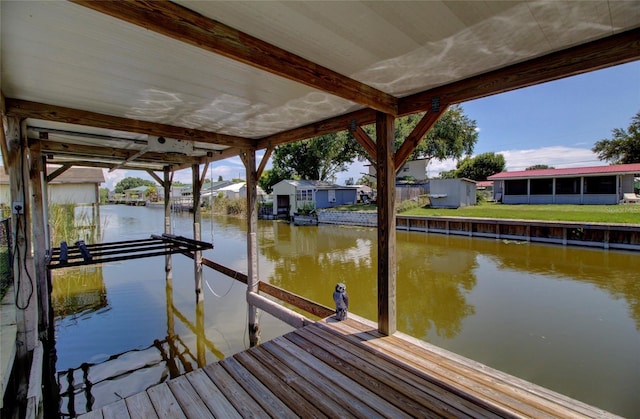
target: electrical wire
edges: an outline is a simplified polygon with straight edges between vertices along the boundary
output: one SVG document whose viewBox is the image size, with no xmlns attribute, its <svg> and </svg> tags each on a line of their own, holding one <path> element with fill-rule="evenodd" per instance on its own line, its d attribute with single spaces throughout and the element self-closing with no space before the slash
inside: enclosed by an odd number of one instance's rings
<svg viewBox="0 0 640 419">
<path fill-rule="evenodd" d="M 27 265 L 27 254 L 28 252 L 25 246 L 25 251 L 22 257 L 22 268 L 18 267 L 18 271 L 17 273 L 18 279 L 16 287 L 15 300 L 16 307 L 20 310 L 26 310 L 30 305 L 35 290 L 34 287 L 33 279 L 30 274 Z M 16 230 L 14 244 L 14 253 L 17 257 L 18 265 L 21 261 L 20 248 L 18 244 L 18 234 L 22 225 L 22 231 L 25 242 L 26 242 L 28 235 L 27 236 L 26 209 L 26 199 L 27 199 L 25 187 L 25 168 L 23 163 L 21 170 L 20 176 L 21 174 L 23 206 L 22 209 L 23 213 L 21 217 L 20 210 L 15 210 L 19 213 L 16 216 Z M 26 305 L 21 305 L 19 300 L 22 278 L 22 269 L 25 271 L 30 287 Z M 24 164 L 24 147 L 21 146 L 21 160 Z M 20 222 L 21 218 L 26 218 L 23 223 Z"/>
<path fill-rule="evenodd" d="M 231 280 L 231 285 L 227 291 L 222 295 L 218 295 L 212 288 L 209 283 L 207 279 L 205 277 L 205 282 L 208 288 L 213 295 L 218 298 L 223 298 L 227 296 L 233 288 L 236 281 L 237 280 Z"/>
</svg>

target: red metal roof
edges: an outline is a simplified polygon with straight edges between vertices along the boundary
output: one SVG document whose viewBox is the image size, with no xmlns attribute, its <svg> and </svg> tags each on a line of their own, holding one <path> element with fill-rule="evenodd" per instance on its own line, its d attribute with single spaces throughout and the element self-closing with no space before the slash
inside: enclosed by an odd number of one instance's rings
<svg viewBox="0 0 640 419">
<path fill-rule="evenodd" d="M 486 181 L 480 181 L 476 182 L 476 186 L 479 187 L 486 187 L 493 186 L 493 181 L 488 180 Z"/>
<path fill-rule="evenodd" d="M 597 175 L 632 174 L 640 173 L 640 163 L 626 164 L 603 166 L 580 167 L 556 169 L 549 169 L 531 170 L 507 172 L 502 172 L 488 177 L 488 180 L 498 180 L 511 179 L 530 178 L 553 177 L 562 177 L 586 175 Z"/>
</svg>

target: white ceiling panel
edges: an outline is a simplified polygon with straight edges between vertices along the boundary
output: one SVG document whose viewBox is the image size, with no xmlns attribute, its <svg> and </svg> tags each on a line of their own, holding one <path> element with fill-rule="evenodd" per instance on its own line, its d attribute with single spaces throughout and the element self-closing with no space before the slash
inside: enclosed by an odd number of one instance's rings
<svg viewBox="0 0 640 419">
<path fill-rule="evenodd" d="M 139 120 L 249 138 L 260 138 L 360 109 L 361 105 L 332 95 L 67 1 L 25 1 L 5 0 L 0 2 L 1 68 L 0 87 L 6 97 Z M 640 26 L 640 1 L 536 1 L 177 1 L 180 5 L 346 76 L 399 98 L 457 81 Z M 228 146 L 202 144 L 198 147 L 207 150 L 223 150 Z"/>
</svg>

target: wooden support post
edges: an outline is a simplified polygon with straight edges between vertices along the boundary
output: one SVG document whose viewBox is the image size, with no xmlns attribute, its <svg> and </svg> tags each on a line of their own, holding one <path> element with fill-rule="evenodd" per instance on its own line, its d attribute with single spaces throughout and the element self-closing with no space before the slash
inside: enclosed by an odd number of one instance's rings
<svg viewBox="0 0 640 419">
<path fill-rule="evenodd" d="M 395 333 L 396 329 L 396 239 L 395 194 L 394 140 L 394 116 L 378 112 L 376 121 L 377 173 L 378 181 L 377 186 L 378 218 L 378 328 L 381 333 L 388 335 Z"/>
<path fill-rule="evenodd" d="M 198 368 L 203 368 L 206 364 L 205 342 L 206 338 L 205 336 L 204 319 L 204 301 L 201 301 L 196 304 L 196 315 L 195 313 L 196 320 L 195 324 L 196 332 L 196 359 Z"/>
<path fill-rule="evenodd" d="M 258 269 L 257 228 L 257 181 L 256 158 L 255 149 L 248 149 L 242 154 L 242 158 L 245 165 L 247 185 L 247 245 L 248 267 L 248 276 L 247 297 L 249 314 L 248 314 L 250 346 L 254 346 L 258 344 L 260 340 L 260 330 L 258 320 L 257 307 L 250 303 L 250 293 L 258 293 L 259 280 Z"/>
<path fill-rule="evenodd" d="M 172 341 L 175 335 L 175 327 L 173 309 L 173 297 L 172 274 L 172 255 L 168 253 L 165 257 L 165 267 L 166 281 L 165 290 L 166 294 L 167 328 L 167 336 L 170 342 Z M 169 167 L 164 167 L 164 178 L 162 183 L 164 195 L 164 233 L 171 234 L 171 182 L 172 184 L 171 173 Z M 170 357 L 172 360 L 176 358 L 175 347 L 171 344 L 169 345 Z"/>
<path fill-rule="evenodd" d="M 201 238 L 201 213 L 200 202 L 201 180 L 198 164 L 192 164 L 192 174 L 193 218 L 193 225 L 194 239 L 199 241 Z M 200 250 L 196 250 L 194 256 L 194 272 L 195 282 L 196 304 L 204 300 L 204 296 L 202 289 L 202 280 L 203 276 L 202 265 L 202 253 Z"/>
<path fill-rule="evenodd" d="M 101 232 L 100 211 L 101 204 L 100 193 L 100 189 L 98 183 L 95 186 L 95 201 L 93 205 L 94 214 L 93 215 L 93 226 L 94 224 L 96 234 L 95 239 L 97 241 L 101 241 L 102 236 Z"/>
<path fill-rule="evenodd" d="M 30 183 L 32 194 L 33 208 L 32 212 L 33 236 L 34 243 L 33 247 L 34 255 L 35 275 L 36 291 L 38 306 L 38 331 L 39 339 L 44 341 L 48 339 L 49 315 L 49 295 L 46 263 L 48 244 L 46 241 L 46 236 L 47 224 L 44 197 L 44 185 L 42 184 L 43 174 L 43 161 L 40 154 L 40 143 L 35 143 L 30 150 L 30 159 L 31 165 L 29 173 Z"/>
<path fill-rule="evenodd" d="M 44 213 L 43 217 L 45 221 L 45 236 L 46 248 L 48 252 L 52 247 L 52 242 L 50 226 L 49 221 L 49 208 L 48 185 L 47 174 L 46 157 L 41 155 L 42 172 L 41 173 L 42 195 L 43 207 Z M 98 187 L 96 184 L 96 188 Z"/>
<path fill-rule="evenodd" d="M 15 377 L 18 389 L 17 396 L 19 401 L 24 401 L 26 397 L 28 377 L 30 368 L 29 353 L 36 347 L 37 313 L 37 303 L 34 278 L 35 274 L 30 253 L 30 195 L 28 189 L 28 178 L 27 145 L 21 129 L 20 122 L 17 118 L 7 118 L 6 135 L 8 155 L 6 159 L 9 165 L 9 178 L 12 214 L 13 272 L 16 297 L 16 352 L 14 364 Z"/>
</svg>

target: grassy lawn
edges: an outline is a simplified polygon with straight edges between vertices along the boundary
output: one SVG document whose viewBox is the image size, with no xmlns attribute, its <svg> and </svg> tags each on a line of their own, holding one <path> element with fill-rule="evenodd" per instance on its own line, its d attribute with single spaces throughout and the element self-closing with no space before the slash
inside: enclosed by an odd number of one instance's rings
<svg viewBox="0 0 640 419">
<path fill-rule="evenodd" d="M 640 224 L 640 205 L 510 205 L 491 203 L 484 203 L 476 206 L 451 209 L 414 208 L 401 214 L 403 215 L 430 216 L 449 216 L 495 218 L 555 221 L 596 222 L 611 223 Z"/>
<path fill-rule="evenodd" d="M 630 224 L 640 224 L 640 205 L 631 204 L 627 205 L 509 205 L 493 203 L 482 203 L 476 206 L 453 209 L 415 208 L 403 212 L 398 215 L 433 216 L 448 216 L 534 220 L 617 223 Z M 375 205 L 354 204 L 334 208 L 343 211 L 376 211 Z"/>
<path fill-rule="evenodd" d="M 8 248 L 0 248 L 0 300 L 4 296 L 7 289 L 11 280 L 11 271 L 10 262 L 8 256 Z"/>
</svg>

